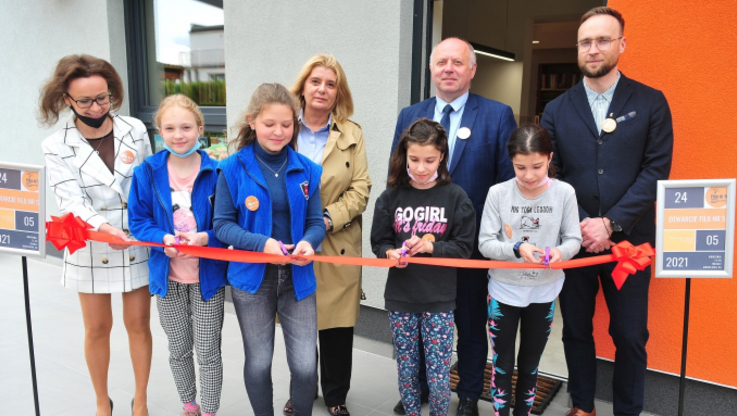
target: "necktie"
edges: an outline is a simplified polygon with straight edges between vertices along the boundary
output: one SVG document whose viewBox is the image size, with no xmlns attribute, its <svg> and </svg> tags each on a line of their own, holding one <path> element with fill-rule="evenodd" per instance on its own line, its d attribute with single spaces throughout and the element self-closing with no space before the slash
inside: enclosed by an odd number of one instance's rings
<svg viewBox="0 0 737 416">
<path fill-rule="evenodd" d="M 450 136 L 450 115 L 453 111 L 452 105 L 448 104 L 444 108 L 440 123 L 446 131 L 448 138 L 449 151 L 448 160 L 448 165 L 449 167 L 453 151 L 453 147 L 455 143 L 455 140 L 452 140 Z"/>
<path fill-rule="evenodd" d="M 452 106 L 448 103 L 444 108 L 442 112 L 443 114 L 441 118 L 440 123 L 443 127 L 445 130 L 449 140 L 450 140 L 450 113 L 454 111 L 453 110 Z"/>
</svg>

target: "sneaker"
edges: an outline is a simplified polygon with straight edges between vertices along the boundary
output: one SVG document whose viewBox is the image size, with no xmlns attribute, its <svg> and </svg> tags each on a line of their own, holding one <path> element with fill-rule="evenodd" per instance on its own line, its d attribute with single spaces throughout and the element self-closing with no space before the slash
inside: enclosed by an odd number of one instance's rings
<svg viewBox="0 0 737 416">
<path fill-rule="evenodd" d="M 188 409 L 183 409 L 181 413 L 180 412 L 180 416 L 201 416 L 201 410 L 199 405 L 195 403 L 195 405 Z"/>
</svg>

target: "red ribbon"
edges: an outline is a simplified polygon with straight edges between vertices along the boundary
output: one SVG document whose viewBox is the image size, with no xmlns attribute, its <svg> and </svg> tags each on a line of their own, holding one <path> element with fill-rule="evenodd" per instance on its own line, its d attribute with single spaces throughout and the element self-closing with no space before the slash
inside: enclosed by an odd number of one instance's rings
<svg viewBox="0 0 737 416">
<path fill-rule="evenodd" d="M 46 223 L 46 239 L 50 242 L 60 251 L 66 247 L 71 254 L 81 248 L 86 246 L 86 241 L 88 238 L 86 231 L 93 227 L 79 218 L 74 216 L 70 212 L 60 217 L 51 216 L 52 221 Z"/>
<path fill-rule="evenodd" d="M 618 289 L 620 289 L 629 274 L 633 274 L 638 270 L 644 270 L 651 262 L 651 258 L 655 253 L 649 242 L 635 247 L 625 240 L 612 247 L 612 254 L 577 259 L 555 263 L 550 266 L 535 264 L 487 260 L 426 257 L 405 257 L 399 260 L 403 263 L 409 263 L 449 267 L 493 269 L 563 269 L 589 266 L 615 261 L 619 262 L 611 274 Z M 362 266 L 391 267 L 398 265 L 398 261 L 387 259 L 321 255 L 301 256 L 291 255 L 287 257 L 279 255 L 228 249 L 175 244 L 171 246 L 179 251 L 193 256 L 217 260 L 250 263 L 285 263 L 295 259 L 302 260 L 307 259 L 319 262 Z M 68 213 L 60 217 L 51 217 L 52 221 L 46 223 L 47 238 L 59 251 L 68 248 L 71 253 L 85 246 L 88 240 L 130 246 L 134 245 L 141 246 L 166 247 L 165 244 L 135 241 L 126 241 L 110 234 L 90 230 L 92 226 Z"/>
<path fill-rule="evenodd" d="M 645 243 L 638 246 L 633 245 L 627 241 L 623 241 L 612 247 L 612 254 L 618 263 L 612 273 L 612 277 L 618 290 L 620 289 L 629 275 L 643 270 L 651 264 L 651 259 L 655 254 L 654 250 L 649 243 Z"/>
</svg>

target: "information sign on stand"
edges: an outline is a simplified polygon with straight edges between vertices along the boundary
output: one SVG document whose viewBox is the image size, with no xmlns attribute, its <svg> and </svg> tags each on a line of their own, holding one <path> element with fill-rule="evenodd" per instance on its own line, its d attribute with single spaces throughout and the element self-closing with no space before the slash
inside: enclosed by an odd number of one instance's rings
<svg viewBox="0 0 737 416">
<path fill-rule="evenodd" d="M 656 269 L 655 277 L 685 278 L 684 320 L 682 338 L 681 367 L 679 389 L 678 416 L 683 416 L 685 405 L 686 371 L 690 306 L 691 278 L 732 278 L 733 266 L 735 215 L 735 179 L 713 179 L 709 180 L 658 180 L 657 196 Z"/>
<path fill-rule="evenodd" d="M 26 256 L 45 257 L 46 236 L 45 231 L 45 166 L 40 166 L 0 162 L 0 251 L 21 256 L 22 265 L 29 354 L 35 411 L 35 416 L 40 416 L 40 412 L 32 331 L 27 261 Z"/>
<path fill-rule="evenodd" d="M 26 256 L 45 257 L 45 166 L 25 165 L 0 162 L 0 252 L 6 252 Z"/>
<path fill-rule="evenodd" d="M 735 214 L 735 179 L 714 179 L 712 180 L 676 180 L 658 181 L 657 211 L 657 230 L 656 245 L 658 252 L 655 277 L 712 278 L 731 278 L 733 265 Z"/>
</svg>

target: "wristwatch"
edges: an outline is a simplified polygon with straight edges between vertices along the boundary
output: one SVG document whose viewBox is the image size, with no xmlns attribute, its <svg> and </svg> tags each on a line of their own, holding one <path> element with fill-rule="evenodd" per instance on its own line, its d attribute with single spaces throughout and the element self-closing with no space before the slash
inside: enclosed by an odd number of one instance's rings
<svg viewBox="0 0 737 416">
<path fill-rule="evenodd" d="M 514 253 L 517 258 L 521 258 L 521 255 L 519 251 L 519 247 L 524 243 L 521 241 L 520 241 L 516 243 L 515 244 L 513 248 Z"/>
<path fill-rule="evenodd" d="M 613 232 L 620 232 L 623 230 L 622 227 L 613 220 L 610 220 L 610 226 Z"/>
<path fill-rule="evenodd" d="M 333 229 L 334 227 L 333 222 L 327 210 L 324 213 L 324 218 L 326 218 L 330 228 L 326 231 L 329 231 Z"/>
</svg>

